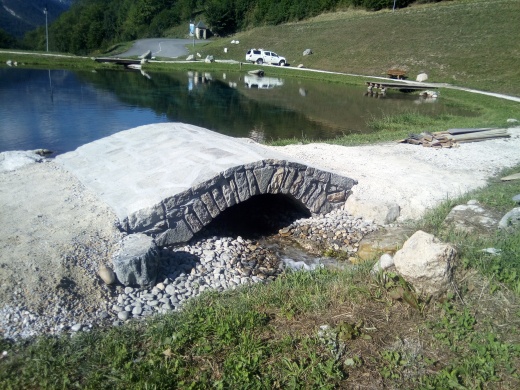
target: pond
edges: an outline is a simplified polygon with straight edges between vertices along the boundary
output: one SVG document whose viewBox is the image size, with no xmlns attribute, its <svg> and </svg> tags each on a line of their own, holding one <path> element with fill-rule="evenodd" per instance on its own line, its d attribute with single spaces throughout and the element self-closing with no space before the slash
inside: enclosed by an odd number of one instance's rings
<svg viewBox="0 0 520 390">
<path fill-rule="evenodd" d="M 386 114 L 413 111 L 428 115 L 458 112 L 442 103 L 442 98 L 429 104 L 416 94 L 390 93 L 383 99 L 367 96 L 365 88 L 305 79 L 252 76 L 246 73 L 210 73 L 188 72 L 149 73 L 138 71 L 106 70 L 90 71 L 38 70 L 14 68 L 0 69 L 0 151 L 46 148 L 61 153 L 73 150 L 82 145 L 126 129 L 152 123 L 171 122 L 183 122 L 207 128 L 233 137 L 249 137 L 261 142 L 285 138 L 306 138 L 321 140 L 344 134 L 370 131 L 368 121 Z"/>
</svg>

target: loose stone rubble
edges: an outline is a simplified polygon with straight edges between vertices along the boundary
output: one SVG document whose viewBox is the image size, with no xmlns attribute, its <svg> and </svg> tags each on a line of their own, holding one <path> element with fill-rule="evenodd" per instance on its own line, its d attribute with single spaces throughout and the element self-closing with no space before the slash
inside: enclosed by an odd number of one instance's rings
<svg viewBox="0 0 520 390">
<path fill-rule="evenodd" d="M 356 218 L 352 216 L 345 211 L 340 209 L 321 216 L 298 220 L 286 228 L 282 229 L 279 234 L 283 237 L 290 237 L 299 241 L 302 246 L 309 250 L 313 250 L 319 252 L 327 249 L 344 252 L 350 257 L 355 255 L 359 247 L 359 243 L 364 236 L 369 233 L 377 230 L 377 225 L 370 221 L 365 220 L 360 217 Z"/>
<path fill-rule="evenodd" d="M 110 326 L 118 326 L 129 320 L 139 320 L 155 314 L 161 314 L 180 310 L 188 299 L 195 297 L 208 290 L 223 291 L 254 283 L 265 283 L 273 280 L 286 268 L 275 248 L 260 241 L 238 237 L 207 236 L 185 245 L 172 248 L 162 247 L 159 251 L 159 268 L 156 284 L 147 288 L 100 285 L 100 294 L 105 294 L 105 305 L 97 308 L 83 308 L 80 296 L 77 302 L 49 302 L 49 310 L 41 314 L 28 311 L 21 302 L 18 306 L 3 307 L 0 311 L 0 328 L 5 338 L 13 339 L 26 338 L 40 334 L 56 335 L 65 332 L 88 331 L 95 327 Z M 299 243 L 312 243 L 308 247 L 344 251 L 351 255 L 355 254 L 359 240 L 366 234 L 377 228 L 375 224 L 350 216 L 345 210 L 336 210 L 326 215 L 297 220 L 286 228 L 280 230 L 278 237 L 293 239 Z M 100 278 L 94 268 L 91 273 L 93 278 Z"/>
</svg>

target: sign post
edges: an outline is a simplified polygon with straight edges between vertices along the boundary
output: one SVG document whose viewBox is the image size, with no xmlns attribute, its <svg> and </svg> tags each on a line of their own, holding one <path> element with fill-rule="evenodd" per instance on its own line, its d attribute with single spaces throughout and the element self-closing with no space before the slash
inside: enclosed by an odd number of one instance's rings
<svg viewBox="0 0 520 390">
<path fill-rule="evenodd" d="M 193 36 L 193 46 L 194 48 L 195 34 L 195 26 L 194 22 L 190 21 L 189 28 L 189 34 L 192 38 Z"/>
<path fill-rule="evenodd" d="M 48 19 L 47 14 L 48 16 L 47 6 L 45 6 L 43 11 L 45 15 L 46 23 L 46 49 L 47 53 L 49 51 L 48 34 Z"/>
</svg>

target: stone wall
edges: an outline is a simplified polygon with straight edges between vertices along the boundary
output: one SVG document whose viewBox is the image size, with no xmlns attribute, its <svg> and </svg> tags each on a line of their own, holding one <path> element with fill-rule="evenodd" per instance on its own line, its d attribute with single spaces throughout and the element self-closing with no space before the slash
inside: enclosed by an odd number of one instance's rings
<svg viewBox="0 0 520 390">
<path fill-rule="evenodd" d="M 314 215 L 324 214 L 343 206 L 352 188 L 357 182 L 351 179 L 304 165 L 283 160 L 264 160 L 253 163 L 230 168 L 213 178 L 174 196 L 166 199 L 150 208 L 143 209 L 130 215 L 121 222 L 121 229 L 129 233 L 141 232 L 155 237 L 157 244 L 161 246 L 187 242 L 199 231 L 225 210 L 254 196 L 265 194 L 284 194 L 298 201 Z"/>
</svg>

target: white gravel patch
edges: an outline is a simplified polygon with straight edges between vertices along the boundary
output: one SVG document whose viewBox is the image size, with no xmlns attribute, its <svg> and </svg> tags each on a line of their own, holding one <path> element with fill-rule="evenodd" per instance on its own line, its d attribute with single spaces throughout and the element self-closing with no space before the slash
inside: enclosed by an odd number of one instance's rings
<svg viewBox="0 0 520 390">
<path fill-rule="evenodd" d="M 355 215 L 381 222 L 388 205 L 397 204 L 401 209 L 399 221 L 419 218 L 428 210 L 438 205 L 446 199 L 456 197 L 482 186 L 502 169 L 520 164 L 520 127 L 507 129 L 511 137 L 480 142 L 464 143 L 457 148 L 437 149 L 398 143 L 353 147 L 349 147 L 319 143 L 304 145 L 291 145 L 283 147 L 273 147 L 273 149 L 293 157 L 303 162 L 350 177 L 358 181 L 347 203 L 347 209 Z"/>
</svg>

